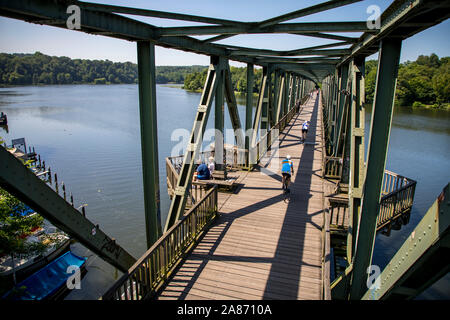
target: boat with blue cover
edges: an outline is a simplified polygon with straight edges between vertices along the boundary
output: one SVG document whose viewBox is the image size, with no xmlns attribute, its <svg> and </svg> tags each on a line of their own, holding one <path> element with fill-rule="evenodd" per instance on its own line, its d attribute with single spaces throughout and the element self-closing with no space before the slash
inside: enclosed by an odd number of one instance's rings
<svg viewBox="0 0 450 320">
<path fill-rule="evenodd" d="M 88 258 L 78 256 L 69 251 L 53 261 L 18 284 L 4 295 L 1 299 L 16 300 L 58 300 L 63 298 L 69 290 L 66 283 L 69 278 L 73 275 L 73 271 L 67 271 L 72 269 L 74 265 L 80 269 L 81 277 L 86 273 L 85 265 Z"/>
</svg>

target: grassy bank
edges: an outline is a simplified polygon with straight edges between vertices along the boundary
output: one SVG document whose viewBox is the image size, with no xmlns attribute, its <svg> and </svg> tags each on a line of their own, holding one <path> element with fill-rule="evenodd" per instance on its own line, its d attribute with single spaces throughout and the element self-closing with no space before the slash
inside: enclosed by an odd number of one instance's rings
<svg viewBox="0 0 450 320">
<path fill-rule="evenodd" d="M 450 103 L 435 104 L 427 105 L 417 101 L 413 103 L 412 108 L 419 108 L 432 109 L 441 110 L 445 110 L 449 111 L 450 109 Z"/>
</svg>

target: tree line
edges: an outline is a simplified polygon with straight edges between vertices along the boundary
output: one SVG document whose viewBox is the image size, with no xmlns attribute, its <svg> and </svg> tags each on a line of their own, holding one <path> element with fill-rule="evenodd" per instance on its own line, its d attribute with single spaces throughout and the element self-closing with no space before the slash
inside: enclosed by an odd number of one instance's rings
<svg viewBox="0 0 450 320">
<path fill-rule="evenodd" d="M 132 84 L 138 82 L 138 69 L 136 64 L 129 62 L 122 63 L 105 60 L 72 59 L 65 57 L 48 56 L 39 52 L 32 54 L 22 54 L 18 53 L 12 54 L 0 53 L 0 85 L 7 85 L 73 84 Z M 156 82 L 161 84 L 170 83 L 175 83 L 182 84 L 187 74 L 205 69 L 207 67 L 201 66 L 156 66 Z"/>
<path fill-rule="evenodd" d="M 420 55 L 415 62 L 407 61 L 399 65 L 398 77 L 396 91 L 396 105 L 422 107 L 420 106 L 448 107 L 450 102 L 450 57 L 444 57 L 440 58 L 435 54 L 431 54 L 430 56 Z M 372 103 L 374 98 L 378 60 L 368 60 L 365 65 L 365 90 L 367 103 Z M 184 89 L 197 91 L 202 89 L 206 79 L 207 69 L 200 72 L 196 72 L 189 74 L 185 77 L 184 84 Z M 232 83 L 235 91 L 245 93 L 247 80 L 246 75 L 246 68 L 231 67 L 231 73 Z M 255 81 L 253 92 L 258 92 L 260 87 L 262 75 L 262 69 L 255 69 Z"/>
<path fill-rule="evenodd" d="M 236 67 L 230 66 L 231 80 L 234 91 L 241 93 L 246 93 L 247 79 L 247 67 Z M 185 79 L 183 88 L 187 90 L 196 91 L 202 90 L 204 84 L 206 80 L 207 74 L 207 67 L 204 70 L 192 73 L 187 75 Z M 262 76 L 262 69 L 260 68 L 254 70 L 254 79 L 253 92 L 258 92 L 261 84 Z"/>
<path fill-rule="evenodd" d="M 420 55 L 415 62 L 407 61 L 399 65 L 396 93 L 395 105 L 420 107 L 424 106 L 443 107 L 448 107 L 450 102 L 450 57 L 444 57 L 440 58 L 435 54 L 431 54 L 430 56 Z M 378 60 L 368 60 L 365 65 L 365 82 L 366 102 L 369 103 L 373 102 L 374 96 L 377 70 L 378 64 Z"/>
<path fill-rule="evenodd" d="M 0 85 L 28 85 L 51 84 L 124 84 L 138 83 L 138 74 L 137 65 L 131 62 L 117 63 L 105 60 L 71 59 L 67 57 L 54 57 L 37 52 L 33 54 L 12 54 L 0 53 Z M 448 106 L 450 102 L 450 57 L 439 58 L 435 53 L 428 56 L 420 55 L 415 62 L 407 61 L 400 64 L 399 69 L 396 93 L 396 104 L 407 106 Z M 202 89 L 206 79 L 207 66 L 156 66 L 156 83 L 164 84 L 168 83 L 183 84 L 183 89 L 197 91 Z M 374 97 L 377 67 L 377 60 L 368 60 L 365 65 L 365 78 L 366 102 L 371 103 Z M 245 93 L 247 84 L 246 67 L 230 67 L 232 85 L 236 92 Z M 262 68 L 255 69 L 253 92 L 258 92 L 261 85 Z"/>
</svg>

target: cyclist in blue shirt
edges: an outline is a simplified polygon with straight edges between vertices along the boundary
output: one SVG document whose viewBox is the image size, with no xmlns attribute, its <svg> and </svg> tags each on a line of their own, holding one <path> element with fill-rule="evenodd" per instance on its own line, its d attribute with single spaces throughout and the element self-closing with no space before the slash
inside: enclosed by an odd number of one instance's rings
<svg viewBox="0 0 450 320">
<path fill-rule="evenodd" d="M 293 163 L 290 159 L 291 159 L 291 156 L 287 154 L 286 159 L 282 160 L 282 166 L 281 170 L 282 174 L 282 187 L 284 191 L 286 186 L 286 189 L 288 189 L 290 183 L 291 175 L 292 174 L 293 175 L 294 174 Z"/>
</svg>

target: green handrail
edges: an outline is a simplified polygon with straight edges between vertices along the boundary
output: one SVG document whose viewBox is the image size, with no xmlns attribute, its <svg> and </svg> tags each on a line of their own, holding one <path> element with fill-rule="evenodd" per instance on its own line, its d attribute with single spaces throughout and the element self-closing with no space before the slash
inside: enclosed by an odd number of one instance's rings
<svg viewBox="0 0 450 320">
<path fill-rule="evenodd" d="M 127 271 L 102 297 L 103 300 L 141 300 L 148 299 L 155 295 L 166 283 L 170 275 L 181 262 L 185 256 L 196 243 L 208 228 L 211 223 L 217 216 L 218 211 L 217 198 L 217 186 L 214 186 L 178 221 Z"/>
</svg>

